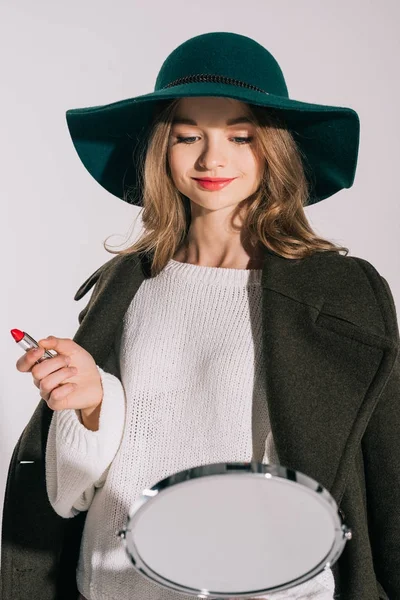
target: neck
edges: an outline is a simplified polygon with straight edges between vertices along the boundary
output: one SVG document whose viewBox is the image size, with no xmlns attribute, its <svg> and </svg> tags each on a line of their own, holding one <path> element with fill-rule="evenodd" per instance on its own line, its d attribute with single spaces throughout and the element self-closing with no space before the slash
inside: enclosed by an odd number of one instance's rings
<svg viewBox="0 0 400 600">
<path fill-rule="evenodd" d="M 197 243 L 187 238 L 175 254 L 173 258 L 180 262 L 203 266 L 243 269 L 261 269 L 263 264 L 264 255 L 260 244 L 255 248 L 246 248 L 241 245 L 234 248 L 221 248 L 212 250 L 208 247 Z"/>
</svg>

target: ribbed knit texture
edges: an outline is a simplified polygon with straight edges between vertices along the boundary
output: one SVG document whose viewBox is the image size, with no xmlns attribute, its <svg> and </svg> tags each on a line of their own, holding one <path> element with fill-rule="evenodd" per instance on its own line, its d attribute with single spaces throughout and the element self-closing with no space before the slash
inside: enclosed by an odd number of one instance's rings
<svg viewBox="0 0 400 600">
<path fill-rule="evenodd" d="M 67 519 L 88 508 L 77 574 L 78 589 L 87 600 L 184 600 L 194 597 L 180 594 L 149 581 L 134 570 L 116 532 L 125 526 L 129 510 L 142 491 L 177 471 L 211 463 L 258 460 L 262 462 L 279 464 L 270 429 L 266 399 L 262 357 L 262 333 L 261 270 L 226 269 L 193 265 L 170 260 L 163 270 L 155 277 L 144 280 L 125 314 L 119 355 L 121 380 L 99 368 L 104 394 L 98 432 L 87 430 L 79 420 L 77 410 L 55 411 L 50 427 L 46 455 L 46 475 L 49 499 L 56 512 Z M 276 600 L 303 599 L 332 600 L 334 588 L 333 573 L 328 569 L 310 581 L 283 592 L 276 592 L 263 597 Z"/>
</svg>

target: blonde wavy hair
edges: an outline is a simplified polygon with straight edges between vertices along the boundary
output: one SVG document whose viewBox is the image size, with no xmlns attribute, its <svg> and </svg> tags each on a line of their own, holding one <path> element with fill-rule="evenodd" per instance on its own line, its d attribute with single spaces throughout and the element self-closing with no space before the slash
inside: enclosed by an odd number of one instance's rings
<svg viewBox="0 0 400 600">
<path fill-rule="evenodd" d="M 255 151 L 264 158 L 265 166 L 257 191 L 239 203 L 232 216 L 232 223 L 238 214 L 243 215 L 242 226 L 252 248 L 264 246 L 281 256 L 290 259 L 301 259 L 317 252 L 329 251 L 349 253 L 349 249 L 319 237 L 312 229 L 304 212 L 309 196 L 309 185 L 305 172 L 306 158 L 301 152 L 293 136 L 280 119 L 276 111 L 253 105 L 245 104 L 250 118 L 255 126 Z M 143 233 L 135 243 L 121 250 L 110 250 L 103 241 L 104 249 L 112 254 L 125 255 L 137 252 L 151 255 L 151 276 L 157 275 L 185 241 L 190 225 L 190 200 L 177 189 L 172 179 L 167 159 L 168 143 L 173 119 L 180 99 L 162 103 L 156 108 L 150 132 L 136 162 L 140 184 L 138 188 L 141 199 L 131 197 L 132 190 L 126 189 L 124 200 L 144 207 L 138 214 L 142 217 Z"/>
</svg>

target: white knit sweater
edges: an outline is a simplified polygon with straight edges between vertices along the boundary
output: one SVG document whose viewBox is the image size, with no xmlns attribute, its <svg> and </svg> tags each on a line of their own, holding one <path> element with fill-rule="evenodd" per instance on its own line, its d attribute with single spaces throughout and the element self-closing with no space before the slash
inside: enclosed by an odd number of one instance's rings
<svg viewBox="0 0 400 600">
<path fill-rule="evenodd" d="M 66 518 L 74 517 L 79 511 L 88 510 L 83 534 L 76 583 L 82 595 L 89 600 L 186 600 L 194 597 L 169 590 L 148 580 L 134 570 L 116 532 L 125 525 L 129 509 L 143 490 L 177 471 L 211 463 L 258 460 L 267 463 L 279 464 L 268 420 L 261 351 L 262 327 L 261 270 L 226 269 L 193 265 L 171 260 L 156 277 L 144 280 L 125 314 L 119 356 L 121 380 L 99 368 L 104 392 L 98 432 L 86 429 L 73 409 L 54 412 L 49 431 L 46 454 L 46 479 L 49 499 L 56 513 Z M 327 569 L 311 580 L 287 591 L 266 595 L 273 600 L 304 599 L 333 600 L 334 580 L 331 570 Z"/>
</svg>

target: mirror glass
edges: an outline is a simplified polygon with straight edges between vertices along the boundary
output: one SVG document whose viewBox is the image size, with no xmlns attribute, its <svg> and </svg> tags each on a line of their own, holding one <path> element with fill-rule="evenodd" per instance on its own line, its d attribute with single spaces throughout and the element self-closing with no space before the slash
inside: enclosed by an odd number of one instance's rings
<svg viewBox="0 0 400 600">
<path fill-rule="evenodd" d="M 151 569 L 170 582 L 200 590 L 208 590 L 215 593 L 237 594 L 266 590 L 286 584 L 297 585 L 296 579 L 310 573 L 308 580 L 322 570 L 335 542 L 338 524 L 334 509 L 315 491 L 288 479 L 250 473 L 231 474 L 196 478 L 167 487 L 144 504 L 133 514 L 126 536 L 127 549 L 132 551 L 134 546 L 141 560 Z"/>
</svg>

